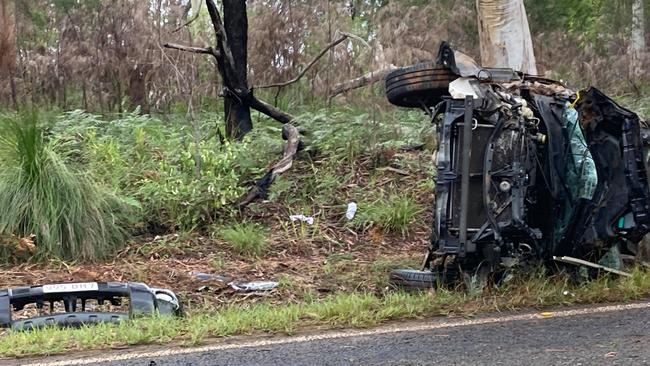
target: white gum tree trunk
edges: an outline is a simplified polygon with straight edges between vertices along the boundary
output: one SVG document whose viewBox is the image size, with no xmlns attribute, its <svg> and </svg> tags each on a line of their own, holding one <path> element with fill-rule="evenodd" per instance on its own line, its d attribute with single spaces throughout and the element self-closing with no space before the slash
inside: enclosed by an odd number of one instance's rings
<svg viewBox="0 0 650 366">
<path fill-rule="evenodd" d="M 537 74 L 536 66 L 531 35 L 523 0 L 476 0 L 479 30 L 481 65 L 487 67 L 499 67 L 510 68 L 530 74 Z"/>
<path fill-rule="evenodd" d="M 630 65 L 630 77 L 637 78 L 643 74 L 643 59 L 645 52 L 646 45 L 645 40 L 645 28 L 643 0 L 634 0 L 633 4 L 632 13 L 631 35 L 630 50 L 632 58 L 632 61 Z"/>
</svg>

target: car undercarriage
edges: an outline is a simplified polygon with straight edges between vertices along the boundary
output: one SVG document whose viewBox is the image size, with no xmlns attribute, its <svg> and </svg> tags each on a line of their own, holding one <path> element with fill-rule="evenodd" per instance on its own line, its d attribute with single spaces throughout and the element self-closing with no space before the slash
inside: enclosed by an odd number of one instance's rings
<svg viewBox="0 0 650 366">
<path fill-rule="evenodd" d="M 538 262 L 553 263 L 554 258 L 567 256 L 595 262 L 613 248 L 622 253 L 635 254 L 639 243 L 650 230 L 650 129 L 647 123 L 594 87 L 575 92 L 559 82 L 505 69 L 480 67 L 468 56 L 443 43 L 436 61 L 395 70 L 386 77 L 386 92 L 390 103 L 403 107 L 424 109 L 437 128 L 438 148 L 435 158 L 437 172 L 432 237 L 421 270 L 396 270 L 390 275 L 393 283 L 414 287 L 427 287 L 453 283 L 475 274 L 487 275 L 523 263 Z"/>
</svg>

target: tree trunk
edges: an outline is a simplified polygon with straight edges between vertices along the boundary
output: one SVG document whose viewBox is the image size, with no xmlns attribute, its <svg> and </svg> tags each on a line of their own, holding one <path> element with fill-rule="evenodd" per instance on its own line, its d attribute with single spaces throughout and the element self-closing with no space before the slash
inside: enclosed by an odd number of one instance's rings
<svg viewBox="0 0 650 366">
<path fill-rule="evenodd" d="M 481 61 L 482 66 L 510 68 L 530 74 L 537 74 L 537 71 L 532 41 L 523 0 L 476 0 L 478 18 Z"/>
<path fill-rule="evenodd" d="M 0 0 L 0 101 L 8 101 L 13 98 L 14 105 L 16 104 L 15 87 L 12 80 L 16 65 L 16 40 L 15 31 L 16 27 L 15 20 L 15 2 L 12 0 Z"/>
<path fill-rule="evenodd" d="M 153 66 L 150 64 L 138 64 L 129 72 L 129 87 L 128 89 L 130 109 L 135 110 L 139 105 L 141 114 L 149 114 L 150 110 L 148 101 L 146 83 L 147 75 Z"/>
<path fill-rule="evenodd" d="M 228 137 L 239 139 L 252 130 L 252 123 L 250 109 L 246 102 L 240 100 L 235 96 L 243 91 L 248 90 L 247 75 L 247 38 L 248 26 L 246 4 L 244 0 L 223 0 L 224 26 L 226 33 L 227 42 L 232 53 L 234 65 L 233 75 L 227 75 L 235 80 L 229 80 L 229 84 L 240 91 L 235 90 L 234 93 L 227 93 L 224 101 L 226 126 L 226 133 Z"/>
<path fill-rule="evenodd" d="M 636 79 L 644 75 L 643 64 L 643 59 L 645 51 L 645 24 L 643 0 L 634 0 L 633 3 L 632 14 L 631 37 L 630 49 L 631 55 L 630 72 L 630 76 L 632 79 Z"/>
<path fill-rule="evenodd" d="M 298 129 L 293 124 L 296 118 L 256 98 L 247 83 L 247 23 L 246 4 L 245 0 L 223 0 L 224 23 L 214 0 L 204 0 L 212 23 L 216 38 L 215 47 L 193 47 L 165 44 L 164 47 L 195 53 L 209 54 L 215 58 L 219 74 L 223 82 L 226 112 L 227 131 L 230 137 L 240 138 L 252 129 L 252 123 L 250 117 L 250 107 L 271 117 L 284 124 L 283 129 L 283 138 L 287 141 L 282 159 L 272 167 L 240 201 L 238 206 L 241 210 L 258 197 L 264 197 L 275 177 L 290 168 L 300 146 L 300 137 Z"/>
</svg>

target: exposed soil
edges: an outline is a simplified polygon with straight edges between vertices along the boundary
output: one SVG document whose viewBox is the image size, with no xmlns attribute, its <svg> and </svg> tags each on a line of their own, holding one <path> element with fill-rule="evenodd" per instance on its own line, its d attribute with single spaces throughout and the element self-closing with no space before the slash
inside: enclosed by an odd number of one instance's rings
<svg viewBox="0 0 650 366">
<path fill-rule="evenodd" d="M 195 243 L 187 250 L 177 248 L 160 248 L 150 253 L 148 257 L 138 254 L 122 255 L 111 262 L 96 264 L 66 265 L 62 263 L 38 264 L 24 264 L 9 268 L 0 268 L 0 288 L 52 283 L 95 281 L 143 282 L 151 286 L 171 289 L 180 294 L 187 303 L 194 305 L 203 304 L 216 305 L 247 299 L 255 295 L 276 297 L 285 301 L 306 291 L 313 290 L 320 294 L 341 290 L 360 290 L 377 291 L 377 278 L 389 269 L 380 267 L 372 268 L 375 272 L 369 273 L 373 264 L 399 263 L 412 258 L 419 258 L 426 244 L 425 240 L 391 238 L 383 244 L 362 244 L 350 233 L 350 247 L 330 252 L 327 248 L 318 248 L 308 255 L 281 253 L 261 259 L 250 260 L 224 255 L 225 248 L 218 241 L 199 236 L 190 241 Z M 238 293 L 226 284 L 230 281 L 253 281 L 258 280 L 280 280 L 284 286 L 272 293 L 243 294 Z M 193 276 L 195 272 L 221 275 L 228 278 L 223 281 L 214 280 L 202 281 Z M 166 237 L 157 237 L 144 245 L 153 245 Z M 418 233 L 416 237 L 426 237 L 426 233 Z M 219 261 L 219 267 L 215 268 L 215 261 Z"/>
</svg>

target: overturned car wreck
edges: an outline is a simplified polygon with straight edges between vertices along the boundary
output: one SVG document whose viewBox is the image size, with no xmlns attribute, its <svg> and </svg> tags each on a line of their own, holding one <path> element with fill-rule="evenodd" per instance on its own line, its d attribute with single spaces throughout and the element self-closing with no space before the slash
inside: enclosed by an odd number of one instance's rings
<svg viewBox="0 0 650 366">
<path fill-rule="evenodd" d="M 414 287 L 427 287 L 435 284 L 456 282 L 467 275 L 496 273 L 502 268 L 533 260 L 551 263 L 555 257 L 569 256 L 595 262 L 613 247 L 624 253 L 635 254 L 639 243 L 650 230 L 650 129 L 647 123 L 594 88 L 574 92 L 559 82 L 505 69 L 479 67 L 471 58 L 443 43 L 436 62 L 424 63 L 396 70 L 386 77 L 386 91 L 389 101 L 396 106 L 424 109 L 437 126 L 438 150 L 436 157 L 437 179 L 432 238 L 421 270 L 396 270 L 390 275 L 394 283 Z"/>
</svg>

